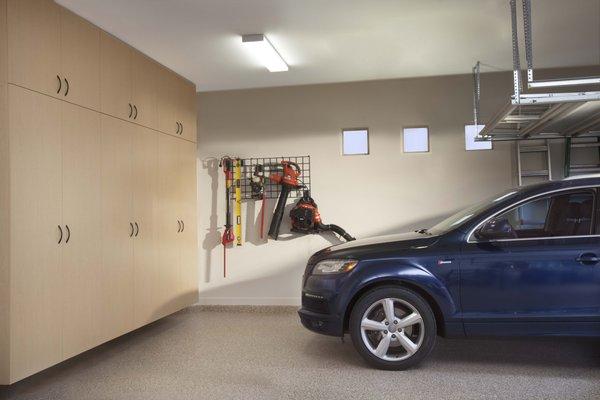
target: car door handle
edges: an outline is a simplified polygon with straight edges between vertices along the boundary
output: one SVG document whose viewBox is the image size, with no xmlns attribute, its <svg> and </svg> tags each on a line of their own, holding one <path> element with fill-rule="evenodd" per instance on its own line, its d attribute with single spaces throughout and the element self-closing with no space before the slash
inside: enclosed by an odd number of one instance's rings
<svg viewBox="0 0 600 400">
<path fill-rule="evenodd" d="M 576 258 L 576 261 L 584 265 L 592 265 L 596 264 L 600 262 L 600 258 L 598 258 L 596 254 L 590 253 L 586 253 L 582 254 Z"/>
</svg>

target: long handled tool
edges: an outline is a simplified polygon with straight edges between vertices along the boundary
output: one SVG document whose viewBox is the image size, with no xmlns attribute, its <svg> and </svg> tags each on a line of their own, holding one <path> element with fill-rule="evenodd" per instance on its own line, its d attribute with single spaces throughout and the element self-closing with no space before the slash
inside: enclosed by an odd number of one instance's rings
<svg viewBox="0 0 600 400">
<path fill-rule="evenodd" d="M 252 199 L 257 200 L 262 200 L 262 205 L 260 213 L 260 238 L 262 239 L 264 236 L 264 221 L 265 217 L 266 197 L 264 191 L 264 174 L 265 176 L 264 167 L 262 164 L 257 164 L 254 169 L 251 179 L 251 195 Z"/>
<path fill-rule="evenodd" d="M 269 178 L 274 182 L 282 185 L 281 192 L 273 216 L 268 234 L 273 239 L 277 240 L 281 224 L 286 203 L 290 192 L 294 189 L 302 187 L 298 179 L 301 173 L 300 167 L 296 163 L 289 161 L 282 161 L 281 164 L 283 170 L 282 174 L 272 174 Z"/>
<path fill-rule="evenodd" d="M 235 205 L 234 209 L 235 217 L 235 237 L 237 246 L 242 246 L 242 228 L 241 205 L 242 198 L 241 183 L 241 172 L 242 162 L 239 158 L 234 160 L 234 175 L 235 197 Z"/>
<path fill-rule="evenodd" d="M 231 189 L 233 182 L 233 161 L 230 157 L 226 156 L 220 160 L 219 166 L 222 167 L 225 177 L 225 184 L 226 190 L 225 194 L 226 204 L 226 220 L 223 234 L 221 242 L 222 242 L 224 255 L 223 274 L 226 278 L 226 253 L 227 245 L 234 242 L 234 236 L 232 230 L 230 202 L 231 194 Z"/>
</svg>

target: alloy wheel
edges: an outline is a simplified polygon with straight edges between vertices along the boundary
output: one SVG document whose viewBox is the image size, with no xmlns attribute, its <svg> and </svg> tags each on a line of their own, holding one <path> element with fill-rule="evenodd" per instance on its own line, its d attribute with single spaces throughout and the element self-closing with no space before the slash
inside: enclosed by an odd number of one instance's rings
<svg viewBox="0 0 600 400">
<path fill-rule="evenodd" d="M 422 345 L 425 334 L 423 318 L 416 308 L 406 301 L 395 298 L 384 298 L 372 304 L 364 313 L 361 320 L 361 338 L 368 350 L 377 357 L 386 361 L 399 361 L 408 359 L 416 353 Z"/>
</svg>

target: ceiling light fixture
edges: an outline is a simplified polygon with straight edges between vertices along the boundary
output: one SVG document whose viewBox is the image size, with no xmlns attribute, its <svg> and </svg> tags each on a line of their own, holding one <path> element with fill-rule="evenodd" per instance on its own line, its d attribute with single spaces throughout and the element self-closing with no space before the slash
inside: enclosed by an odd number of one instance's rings
<svg viewBox="0 0 600 400">
<path fill-rule="evenodd" d="M 289 71 L 288 65 L 264 34 L 250 34 L 242 36 L 242 44 L 251 51 L 256 58 L 271 72 Z"/>
</svg>

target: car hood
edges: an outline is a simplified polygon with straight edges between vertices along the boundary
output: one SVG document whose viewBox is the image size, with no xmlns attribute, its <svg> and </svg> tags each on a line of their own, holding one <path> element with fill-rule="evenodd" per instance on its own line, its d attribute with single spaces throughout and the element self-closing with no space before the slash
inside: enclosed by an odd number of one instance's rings
<svg viewBox="0 0 600 400">
<path fill-rule="evenodd" d="M 425 249 L 433 245 L 439 240 L 439 236 L 431 236 L 414 232 L 373 237 L 347 242 L 342 244 L 329 247 L 314 254 L 310 263 L 329 258 L 351 258 L 364 259 L 374 257 L 385 257 L 397 255 L 404 251 Z"/>
</svg>

